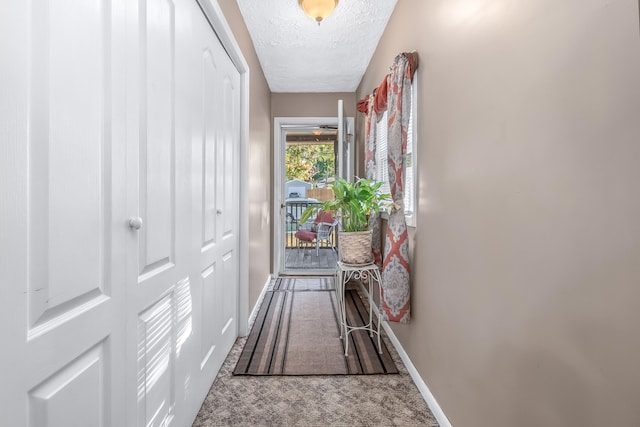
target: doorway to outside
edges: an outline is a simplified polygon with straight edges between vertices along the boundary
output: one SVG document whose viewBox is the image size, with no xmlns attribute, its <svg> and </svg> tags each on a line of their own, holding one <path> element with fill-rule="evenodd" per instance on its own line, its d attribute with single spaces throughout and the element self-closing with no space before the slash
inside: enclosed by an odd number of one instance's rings
<svg viewBox="0 0 640 427">
<path fill-rule="evenodd" d="M 285 131 L 285 230 L 284 270 L 292 272 L 310 270 L 335 270 L 336 262 L 336 229 L 337 219 L 330 215 L 313 215 L 309 220 L 302 222 L 301 217 L 305 210 L 318 205 L 324 201 L 333 199 L 333 192 L 330 185 L 336 177 L 337 137 L 337 127 L 329 125 L 324 125 L 311 128 L 290 130 Z"/>
<path fill-rule="evenodd" d="M 338 175 L 351 180 L 353 167 L 353 156 L 350 142 L 353 126 L 349 123 L 353 118 L 328 117 L 330 118 L 275 118 L 275 130 L 274 199 L 276 203 L 274 215 L 276 222 L 274 229 L 274 274 L 279 275 L 334 275 L 337 263 L 337 220 L 331 215 L 312 215 L 310 219 L 304 222 L 299 219 L 305 210 L 334 197 L 330 185 Z"/>
</svg>

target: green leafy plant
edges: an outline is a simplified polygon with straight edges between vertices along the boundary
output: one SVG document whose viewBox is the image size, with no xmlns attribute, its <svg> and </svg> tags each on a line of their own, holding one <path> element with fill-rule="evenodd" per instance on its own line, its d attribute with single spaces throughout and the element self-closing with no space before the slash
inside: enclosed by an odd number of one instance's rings
<svg viewBox="0 0 640 427">
<path fill-rule="evenodd" d="M 342 231 L 348 232 L 361 231 L 367 231 L 369 226 L 369 218 L 372 212 L 389 211 L 393 205 L 390 194 L 381 194 L 380 189 L 383 183 L 362 178 L 358 178 L 353 184 L 341 178 L 339 178 L 330 185 L 335 195 L 335 199 L 326 201 L 319 205 L 315 205 L 311 206 L 305 210 L 300 219 L 300 223 L 305 223 L 312 215 L 316 214 L 319 210 L 336 212 L 342 223 Z"/>
<path fill-rule="evenodd" d="M 309 182 L 313 180 L 313 175 L 318 172 L 316 171 L 318 161 L 324 161 L 327 169 L 325 176 L 333 176 L 335 173 L 335 156 L 333 143 L 329 144 L 296 145 L 287 143 L 285 154 L 285 158 L 286 180 L 298 179 Z"/>
</svg>

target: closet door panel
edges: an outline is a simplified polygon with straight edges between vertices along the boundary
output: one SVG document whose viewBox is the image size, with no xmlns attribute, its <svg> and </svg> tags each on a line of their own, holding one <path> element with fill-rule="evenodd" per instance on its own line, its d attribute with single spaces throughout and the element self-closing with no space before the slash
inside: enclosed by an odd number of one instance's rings
<svg viewBox="0 0 640 427">
<path fill-rule="evenodd" d="M 13 36 L 0 60 L 4 78 L 0 80 L 0 127 L 2 134 L 0 149 L 0 281 L 4 286 L 0 306 L 0 334 L 3 338 L 3 349 L 0 353 L 2 386 L 0 390 L 0 415 L 3 425 L 21 426 L 98 425 L 124 425 L 124 403 L 120 400 L 125 383 L 121 375 L 125 343 L 124 301 L 122 289 L 126 280 L 124 250 L 127 228 L 122 218 L 127 198 L 121 190 L 125 170 L 124 139 L 114 137 L 122 126 L 114 116 L 114 110 L 123 110 L 124 104 L 117 91 L 124 85 L 122 32 L 125 26 L 122 13 L 124 0 L 49 1 L 35 0 L 31 2 L 8 2 L 0 15 L 0 28 Z"/>
<path fill-rule="evenodd" d="M 108 90 L 110 59 L 108 50 L 109 16 L 102 1 L 95 0 L 83 3 L 77 14 L 69 17 L 67 12 L 75 7 L 73 1 L 61 1 L 53 7 L 42 1 L 42 9 L 32 15 L 31 62 L 33 66 L 30 76 L 29 165 L 29 289 L 29 314 L 32 333 L 38 333 L 50 319 L 68 316 L 93 299 L 94 304 L 108 292 L 109 228 L 111 197 L 109 184 L 110 168 L 109 100 L 105 96 Z"/>
<path fill-rule="evenodd" d="M 175 84 L 174 79 L 175 7 L 171 0 L 147 0 L 140 3 L 140 23 L 142 39 L 140 57 L 140 68 L 143 78 L 140 88 L 141 106 L 140 110 L 139 161 L 139 211 L 144 223 L 140 230 L 139 257 L 139 281 L 142 282 L 172 267 L 175 262 L 175 138 L 174 125 L 175 99 L 174 94 Z"/>
<path fill-rule="evenodd" d="M 167 0 L 138 0 L 130 5 L 131 15 L 136 14 L 129 31 L 132 63 L 129 72 L 128 102 L 132 111 L 127 120 L 131 158 L 128 165 L 128 179 L 130 216 L 142 220 L 132 230 L 128 248 L 129 270 L 127 320 L 128 325 L 127 384 L 128 425 L 161 426 L 170 425 L 180 411 L 179 402 L 182 366 L 178 361 L 178 339 L 183 347 L 188 339 L 182 333 L 179 337 L 179 317 L 182 324 L 186 323 L 184 310 L 189 310 L 188 276 L 186 265 L 188 258 L 184 243 L 189 227 L 188 218 L 177 204 L 181 197 L 177 192 L 178 181 L 184 179 L 185 168 L 180 166 L 186 149 L 184 143 L 178 144 L 176 140 L 178 97 L 183 94 L 176 92 L 176 36 L 177 14 L 186 3 Z"/>
<path fill-rule="evenodd" d="M 217 237 L 218 212 L 217 187 L 219 179 L 216 158 L 217 135 L 219 131 L 220 117 L 220 106 L 218 102 L 220 82 L 217 67 L 213 54 L 209 48 L 205 48 L 202 52 L 202 87 L 201 98 L 202 112 L 201 133 L 202 149 L 200 158 L 202 174 L 201 210 L 202 226 L 202 250 L 205 251 L 216 244 Z"/>
<path fill-rule="evenodd" d="M 238 242 L 237 230 L 239 194 L 238 148 L 239 144 L 239 73 L 205 19 L 194 20 L 194 38 L 198 46 L 199 77 L 195 80 L 201 108 L 194 114 L 193 131 L 194 148 L 193 153 L 193 195 L 193 225 L 197 225 L 198 238 L 197 271 L 201 301 L 196 330 L 200 344 L 200 370 L 205 377 L 213 376 L 220 367 L 237 336 L 238 276 L 237 252 Z"/>
<path fill-rule="evenodd" d="M 219 181 L 218 198 L 222 207 L 219 217 L 220 231 L 219 263 L 220 291 L 217 297 L 222 300 L 220 318 L 217 328 L 220 336 L 221 344 L 225 354 L 231 347 L 237 335 L 238 277 L 238 210 L 239 202 L 238 193 L 239 189 L 238 160 L 240 130 L 239 125 L 239 76 L 231 61 L 225 53 L 221 65 L 222 82 L 221 93 L 221 120 L 217 149 Z"/>
</svg>

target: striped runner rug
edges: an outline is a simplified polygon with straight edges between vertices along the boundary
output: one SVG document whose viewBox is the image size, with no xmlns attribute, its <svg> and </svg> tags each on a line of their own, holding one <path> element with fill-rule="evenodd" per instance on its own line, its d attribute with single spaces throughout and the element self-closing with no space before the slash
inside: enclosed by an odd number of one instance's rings
<svg viewBox="0 0 640 427">
<path fill-rule="evenodd" d="M 242 352 L 234 370 L 233 375 L 336 375 L 359 374 L 394 374 L 399 373 L 386 346 L 382 342 L 382 355 L 377 352 L 377 340 L 365 331 L 355 331 L 349 334 L 349 357 L 344 357 L 344 343 L 340 338 L 339 313 L 333 278 L 280 278 L 275 280 L 266 293 Z M 368 310 L 357 291 L 349 289 L 346 294 L 348 324 L 353 325 L 363 325 L 368 319 Z"/>
</svg>

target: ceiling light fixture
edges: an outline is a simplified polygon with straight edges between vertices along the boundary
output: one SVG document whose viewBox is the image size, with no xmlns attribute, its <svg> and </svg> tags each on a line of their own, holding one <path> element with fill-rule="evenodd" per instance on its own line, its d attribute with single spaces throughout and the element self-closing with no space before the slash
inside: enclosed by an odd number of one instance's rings
<svg viewBox="0 0 640 427">
<path fill-rule="evenodd" d="M 313 19 L 320 25 L 321 21 L 329 16 L 333 11 L 338 4 L 338 0 L 298 0 L 300 6 L 304 11 L 307 15 Z"/>
</svg>

